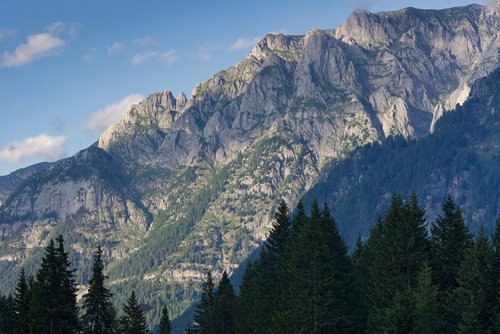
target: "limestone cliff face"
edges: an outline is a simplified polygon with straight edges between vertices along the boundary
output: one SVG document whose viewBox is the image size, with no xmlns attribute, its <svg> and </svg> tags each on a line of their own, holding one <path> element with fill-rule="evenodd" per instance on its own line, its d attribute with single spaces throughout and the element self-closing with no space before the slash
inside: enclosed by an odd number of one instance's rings
<svg viewBox="0 0 500 334">
<path fill-rule="evenodd" d="M 280 197 L 293 204 L 314 184 L 332 159 L 340 159 L 356 147 L 397 134 L 410 138 L 427 135 L 444 112 L 465 99 L 473 82 L 499 66 L 499 12 L 497 4 L 487 7 L 472 5 L 444 10 L 421 10 L 409 8 L 394 12 L 381 13 L 355 12 L 339 28 L 330 30 L 312 30 L 302 36 L 266 35 L 241 62 L 195 87 L 189 100 L 183 93 L 176 98 L 168 91 L 153 94 L 131 108 L 124 119 L 104 131 L 97 145 L 38 174 L 11 193 L 0 209 L 3 238 L 0 245 L 0 271 L 30 258 L 28 249 L 41 246 L 52 231 L 76 224 L 78 233 L 87 243 L 80 241 L 75 249 L 84 257 L 90 254 L 86 245 L 105 240 L 111 265 L 109 274 L 116 286 L 140 281 L 164 289 L 180 284 L 189 291 L 209 266 L 218 275 L 225 269 L 232 271 L 258 246 L 269 230 L 273 209 Z"/>
<path fill-rule="evenodd" d="M 281 121 L 292 124 L 301 123 L 304 116 L 314 121 L 314 114 L 329 119 L 326 132 L 307 137 L 305 130 L 297 129 L 306 141 L 318 139 L 316 145 L 325 149 L 315 149 L 321 161 L 337 156 L 342 144 L 338 139 L 341 135 L 330 128 L 345 129 L 348 122 L 356 122 L 356 135 L 369 137 L 348 145 L 355 146 L 371 140 L 382 140 L 389 135 L 399 134 L 409 137 L 426 135 L 442 112 L 442 108 L 449 109 L 466 98 L 470 84 L 498 66 L 500 42 L 498 38 L 499 24 L 498 9 L 473 5 L 445 10 L 422 10 L 408 8 L 395 12 L 379 13 L 355 12 L 338 29 L 325 31 L 312 30 L 304 36 L 268 35 L 258 43 L 246 59 L 234 67 L 216 74 L 213 78 L 195 88 L 191 100 L 182 102 L 180 109 L 171 93 L 154 94 L 132 109 L 122 122 L 105 131 L 98 145 L 126 161 L 134 161 L 141 165 L 164 166 L 171 169 L 191 164 L 199 155 L 214 160 L 220 165 L 226 164 Z"/>
</svg>

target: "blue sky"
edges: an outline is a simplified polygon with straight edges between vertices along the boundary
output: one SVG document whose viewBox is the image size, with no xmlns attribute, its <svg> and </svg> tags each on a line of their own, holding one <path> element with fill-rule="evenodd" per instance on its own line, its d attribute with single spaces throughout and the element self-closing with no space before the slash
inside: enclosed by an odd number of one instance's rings
<svg viewBox="0 0 500 334">
<path fill-rule="evenodd" d="M 169 89 L 177 96 L 182 90 L 189 96 L 193 87 L 219 71 L 233 65 L 246 56 L 256 41 L 267 33 L 303 34 L 312 28 L 328 29 L 338 27 L 355 8 L 364 8 L 374 12 L 411 6 L 421 8 L 442 8 L 470 4 L 467 0 L 419 0 L 405 1 L 379 0 L 355 1 L 335 0 L 283 1 L 255 0 L 247 2 L 219 0 L 210 1 L 98 0 L 17 0 L 0 2 L 0 176 L 39 161 L 51 161 L 71 155 L 95 142 L 103 128 L 121 116 L 130 104 L 137 102 L 150 93 Z"/>
</svg>

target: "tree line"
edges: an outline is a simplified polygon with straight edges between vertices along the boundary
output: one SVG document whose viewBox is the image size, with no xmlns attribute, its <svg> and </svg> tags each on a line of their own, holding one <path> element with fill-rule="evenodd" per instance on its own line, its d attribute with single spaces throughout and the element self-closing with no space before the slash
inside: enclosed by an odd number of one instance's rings
<svg viewBox="0 0 500 334">
<path fill-rule="evenodd" d="M 406 199 L 396 194 L 392 196 L 389 209 L 379 218 L 366 241 L 359 239 L 354 250 L 350 253 L 327 206 L 321 207 L 314 201 L 308 215 L 302 202 L 298 204 L 292 217 L 284 200 L 277 208 L 271 231 L 261 250 L 259 259 L 248 264 L 237 296 L 228 275 L 225 271 L 217 287 L 210 270 L 203 283 L 200 300 L 196 307 L 194 318 L 186 333 L 206 334 L 245 333 L 500 333 L 500 217 L 496 223 L 496 232 L 491 238 L 481 229 L 475 238 L 468 230 L 461 211 L 450 195 L 443 204 L 441 215 L 428 227 L 424 211 L 414 193 Z M 141 334 L 148 332 L 143 308 L 132 290 L 119 316 L 112 302 L 113 295 L 106 286 L 101 247 L 97 248 L 94 258 L 91 279 L 79 305 L 77 301 L 77 291 L 63 237 L 50 241 L 35 277 L 29 277 L 21 270 L 15 294 L 0 297 L 0 334 L 64 334 L 68 333 Z M 161 334 L 172 332 L 167 308 L 163 307 L 159 330 Z"/>
<path fill-rule="evenodd" d="M 500 333 L 500 217 L 496 223 L 496 231 L 491 239 L 482 229 L 474 239 L 465 224 L 461 210 L 449 195 L 442 206 L 443 212 L 428 229 L 424 211 L 414 193 L 407 199 L 393 194 L 389 209 L 377 222 L 366 241 L 360 239 L 351 255 L 326 204 L 321 210 L 317 202 L 312 203 L 310 214 L 306 214 L 304 206 L 299 203 L 292 218 L 285 202 L 281 202 L 276 212 L 272 229 L 257 261 L 249 263 L 237 297 L 225 272 L 218 288 L 214 289 L 213 279 L 210 271 L 203 285 L 203 292 L 192 323 L 185 333 L 213 334 L 218 333 L 386 333 Z"/>
<path fill-rule="evenodd" d="M 67 253 L 64 248 L 64 238 L 60 236 L 55 240 L 50 240 L 35 277 L 26 275 L 24 269 L 21 270 L 14 295 L 4 296 L 0 294 L 0 334 L 74 334 L 78 333 L 93 334 L 147 334 L 148 330 L 142 307 L 137 299 L 133 290 L 123 307 L 121 316 L 119 318 L 112 302 L 112 294 L 104 283 L 107 278 L 104 272 L 101 246 L 97 248 L 94 258 L 91 277 L 87 291 L 82 295 L 81 308 L 77 303 L 77 290 Z M 171 326 L 167 308 L 163 307 L 159 333 L 164 334 L 171 334 Z"/>
</svg>

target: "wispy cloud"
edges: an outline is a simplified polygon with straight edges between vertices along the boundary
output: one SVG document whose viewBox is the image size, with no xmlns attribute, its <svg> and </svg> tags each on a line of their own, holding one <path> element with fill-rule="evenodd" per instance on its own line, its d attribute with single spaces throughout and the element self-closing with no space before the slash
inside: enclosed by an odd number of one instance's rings
<svg viewBox="0 0 500 334">
<path fill-rule="evenodd" d="M 187 54 L 193 58 L 203 60 L 208 60 L 211 58 L 211 54 L 215 51 L 224 48 L 217 44 L 207 43 L 203 43 L 198 49 L 192 52 L 190 52 Z"/>
<path fill-rule="evenodd" d="M 141 47 L 151 46 L 157 44 L 157 42 L 152 38 L 147 36 L 145 37 L 137 38 L 133 40 L 134 44 L 135 44 Z"/>
<path fill-rule="evenodd" d="M 46 27 L 45 31 L 54 35 L 60 35 L 65 34 L 71 37 L 75 37 L 78 33 L 79 27 L 80 29 L 80 24 L 75 22 L 67 22 L 57 21 Z"/>
<path fill-rule="evenodd" d="M 1 59 L 0 66 L 5 67 L 12 67 L 32 63 L 35 59 L 52 54 L 56 50 L 65 45 L 65 41 L 49 33 L 39 33 L 41 34 L 30 35 L 27 37 L 27 41 L 17 46 L 13 52 L 4 52 Z"/>
<path fill-rule="evenodd" d="M 236 40 L 232 43 L 231 44 L 229 48 L 231 50 L 238 50 L 240 49 L 251 48 L 263 37 L 259 36 L 258 37 L 250 38 L 241 37 Z"/>
<path fill-rule="evenodd" d="M 161 55 L 160 60 L 165 63 L 169 64 L 169 65 L 174 63 L 179 57 L 177 50 L 173 49 L 169 49 L 171 50 L 168 50 Z"/>
<path fill-rule="evenodd" d="M 114 43 L 107 48 L 107 52 L 109 56 L 110 55 L 120 52 L 124 47 L 124 44 L 120 42 L 116 41 Z"/>
<path fill-rule="evenodd" d="M 133 56 L 131 61 L 132 65 L 138 65 L 143 63 L 149 59 L 157 55 L 155 51 L 145 51 L 147 52 L 142 52 L 138 53 Z"/>
<path fill-rule="evenodd" d="M 0 150 L 0 160 L 9 163 L 17 163 L 34 160 L 56 160 L 65 156 L 65 144 L 67 140 L 67 136 L 52 136 L 45 134 L 39 134 L 39 135 L 27 138 L 20 141 L 15 141 L 8 144 L 4 148 Z"/>
<path fill-rule="evenodd" d="M 82 59 L 86 62 L 94 62 L 97 58 L 96 53 L 98 49 L 96 48 L 98 47 L 87 47 L 83 48 L 84 53 L 82 57 Z"/>
<path fill-rule="evenodd" d="M 0 41 L 8 38 L 12 36 L 16 33 L 16 30 L 8 28 L 0 28 Z"/>
<path fill-rule="evenodd" d="M 109 126 L 121 120 L 134 103 L 136 104 L 144 100 L 144 96 L 140 94 L 131 94 L 116 102 L 108 105 L 101 109 L 93 113 L 89 118 L 86 124 L 86 129 L 92 132 L 100 133 Z"/>
</svg>

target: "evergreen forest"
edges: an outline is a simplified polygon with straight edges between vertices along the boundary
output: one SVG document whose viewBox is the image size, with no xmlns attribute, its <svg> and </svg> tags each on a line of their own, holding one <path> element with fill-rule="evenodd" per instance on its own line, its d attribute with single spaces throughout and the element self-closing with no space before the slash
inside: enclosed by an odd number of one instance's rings
<svg viewBox="0 0 500 334">
<path fill-rule="evenodd" d="M 259 258 L 248 264 L 237 295 L 226 271 L 219 278 L 209 270 L 204 280 L 192 322 L 184 332 L 202 334 L 249 333 L 500 333 L 500 217 L 496 221 L 496 231 L 490 236 L 481 227 L 475 235 L 469 231 L 460 208 L 451 196 L 444 201 L 441 212 L 433 222 L 427 223 L 425 211 L 414 194 L 407 198 L 394 194 L 384 215 L 378 218 L 368 238 L 358 240 L 351 254 L 328 207 L 314 200 L 308 212 L 300 201 L 292 216 L 284 200 L 279 204 L 271 230 L 261 249 Z M 173 332 L 166 304 L 161 311 L 161 322 L 149 329 L 145 317 L 148 307 L 139 300 L 132 289 L 125 304 L 115 307 L 108 285 L 100 246 L 95 252 L 88 288 L 84 291 L 78 291 L 63 236 L 48 243 L 36 275 L 30 276 L 21 268 L 14 295 L 0 295 L 0 334 L 78 333 L 135 334 L 152 332 L 165 334 Z"/>
</svg>

